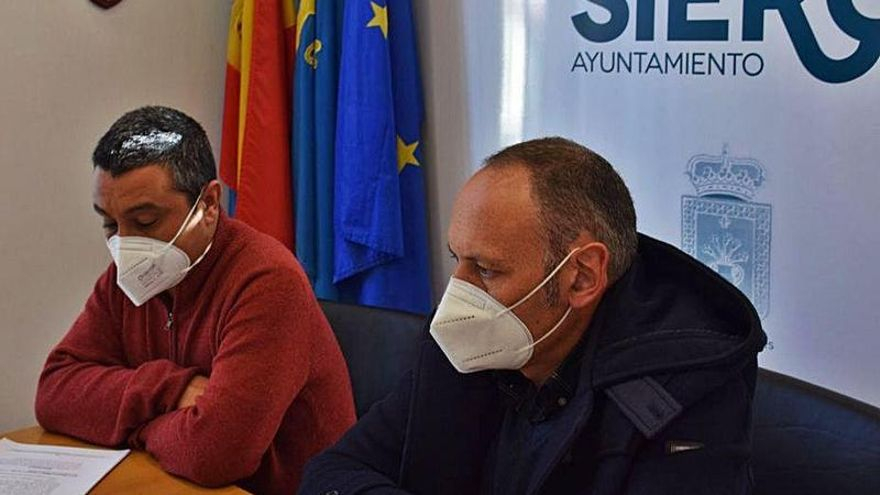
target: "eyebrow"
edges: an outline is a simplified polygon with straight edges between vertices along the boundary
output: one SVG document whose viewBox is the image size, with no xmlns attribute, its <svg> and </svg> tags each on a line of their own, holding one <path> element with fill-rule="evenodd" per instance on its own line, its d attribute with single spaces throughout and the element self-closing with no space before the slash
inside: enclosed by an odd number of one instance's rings
<svg viewBox="0 0 880 495">
<path fill-rule="evenodd" d="M 456 260 L 462 259 L 467 260 L 472 260 L 470 261 L 476 260 L 478 256 L 461 256 L 453 251 L 450 245 L 447 242 L 447 247 L 449 254 L 453 256 Z"/>
<path fill-rule="evenodd" d="M 127 209 L 122 215 L 129 215 L 137 213 L 143 211 L 148 211 L 161 210 L 164 208 L 154 203 L 148 202 L 139 204 Z M 93 204 L 93 209 L 99 214 L 106 217 L 110 217 L 109 216 L 106 211 L 96 204 Z"/>
<path fill-rule="evenodd" d="M 494 258 L 490 258 L 480 253 L 474 253 L 470 255 L 464 255 L 460 256 L 453 251 L 447 242 L 447 248 L 450 254 L 457 259 L 467 260 L 473 262 L 481 263 L 489 267 L 496 268 L 503 268 L 507 266 L 504 260 Z"/>
</svg>

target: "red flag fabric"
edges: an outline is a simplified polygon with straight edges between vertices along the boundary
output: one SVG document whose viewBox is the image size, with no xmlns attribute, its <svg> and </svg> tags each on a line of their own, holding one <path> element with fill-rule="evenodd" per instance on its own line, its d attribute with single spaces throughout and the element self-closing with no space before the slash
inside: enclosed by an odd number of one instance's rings
<svg viewBox="0 0 880 495">
<path fill-rule="evenodd" d="M 235 200 L 233 215 L 257 229 L 276 238 L 292 250 L 294 245 L 294 228 L 290 156 L 290 135 L 292 57 L 295 52 L 295 14 L 293 0 L 235 0 L 232 6 L 229 29 L 225 95 L 220 163 L 220 177 L 233 192 Z"/>
</svg>

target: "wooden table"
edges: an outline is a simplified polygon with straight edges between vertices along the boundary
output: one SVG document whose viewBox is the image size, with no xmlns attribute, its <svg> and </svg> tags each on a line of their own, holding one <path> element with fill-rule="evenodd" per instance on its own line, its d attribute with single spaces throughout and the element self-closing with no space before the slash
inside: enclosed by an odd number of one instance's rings
<svg viewBox="0 0 880 495">
<path fill-rule="evenodd" d="M 170 495 L 201 494 L 240 495 L 249 493 L 234 486 L 216 489 L 204 488 L 165 472 L 154 458 L 146 452 L 132 450 L 126 458 L 119 464 L 88 493 L 92 495 L 127 494 L 137 495 L 160 494 Z M 0 434 L 0 438 L 5 437 L 17 442 L 23 443 L 96 448 L 95 446 L 65 436 L 47 432 L 37 426 Z"/>
</svg>

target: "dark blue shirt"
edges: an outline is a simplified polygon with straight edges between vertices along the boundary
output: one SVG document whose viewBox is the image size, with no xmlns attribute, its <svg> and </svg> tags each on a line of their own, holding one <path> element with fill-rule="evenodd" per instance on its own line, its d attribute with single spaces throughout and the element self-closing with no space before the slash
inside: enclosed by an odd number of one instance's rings
<svg viewBox="0 0 880 495">
<path fill-rule="evenodd" d="M 483 494 L 512 495 L 527 493 L 530 471 L 544 446 L 559 417 L 559 411 L 566 407 L 578 391 L 578 381 L 585 355 L 584 343 L 588 339 L 584 337 L 539 389 L 519 371 L 495 371 L 496 380 L 506 402 L 506 407 L 502 422 L 485 467 L 482 490 Z M 588 392 L 590 388 L 588 383 L 583 389 Z"/>
</svg>

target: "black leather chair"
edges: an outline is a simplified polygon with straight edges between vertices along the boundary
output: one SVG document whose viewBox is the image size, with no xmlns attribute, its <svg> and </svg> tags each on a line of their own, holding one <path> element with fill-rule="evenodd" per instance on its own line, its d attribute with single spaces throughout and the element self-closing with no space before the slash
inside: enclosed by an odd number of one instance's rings
<svg viewBox="0 0 880 495">
<path fill-rule="evenodd" d="M 755 495 L 880 495 L 880 409 L 806 382 L 761 368 L 758 375 L 755 397 L 753 424 L 753 471 L 755 479 Z"/>
<path fill-rule="evenodd" d="M 393 388 L 404 374 L 414 366 L 420 344 L 428 336 L 425 317 L 397 311 L 326 301 L 319 302 L 336 336 L 347 363 L 352 384 L 357 417 L 361 417 L 375 402 L 385 397 Z"/>
</svg>

